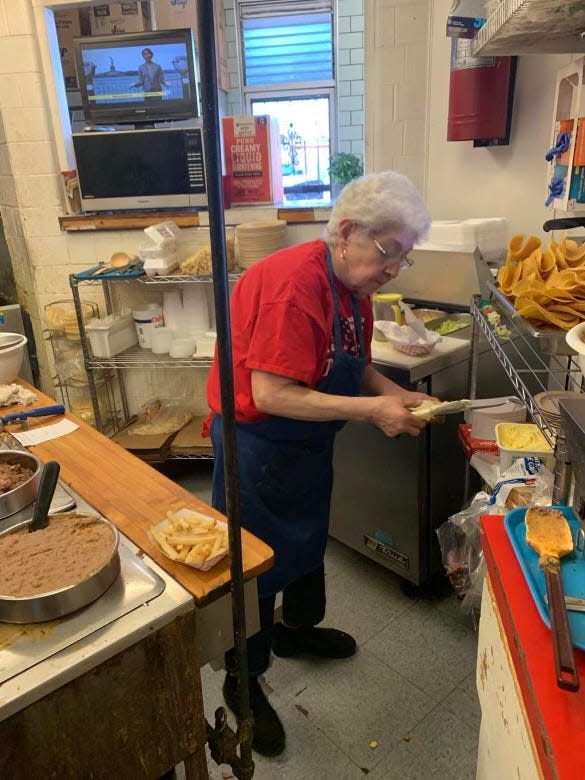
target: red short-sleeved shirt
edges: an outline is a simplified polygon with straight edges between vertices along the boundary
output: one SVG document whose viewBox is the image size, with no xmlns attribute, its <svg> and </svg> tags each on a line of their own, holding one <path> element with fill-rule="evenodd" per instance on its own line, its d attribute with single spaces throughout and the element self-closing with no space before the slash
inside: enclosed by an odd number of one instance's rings
<svg viewBox="0 0 585 780">
<path fill-rule="evenodd" d="M 294 379 L 314 389 L 330 368 L 333 351 L 333 303 L 326 265 L 326 245 L 322 240 L 316 240 L 282 250 L 253 265 L 235 285 L 230 302 L 235 389 L 236 417 L 239 422 L 251 422 L 268 416 L 256 409 L 252 396 L 251 383 L 251 370 L 259 370 Z M 336 278 L 342 324 L 344 351 L 358 356 L 359 344 L 355 332 L 350 291 Z M 216 353 L 207 383 L 207 401 L 213 413 L 221 411 L 219 372 Z M 369 361 L 373 319 L 369 298 L 360 302 L 365 349 Z"/>
</svg>

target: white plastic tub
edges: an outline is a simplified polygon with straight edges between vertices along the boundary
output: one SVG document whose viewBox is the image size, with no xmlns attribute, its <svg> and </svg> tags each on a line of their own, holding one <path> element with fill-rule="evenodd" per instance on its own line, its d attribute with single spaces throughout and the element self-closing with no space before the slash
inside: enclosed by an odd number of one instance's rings
<svg viewBox="0 0 585 780">
<path fill-rule="evenodd" d="M 24 335 L 12 333 L 2 333 L 6 342 L 11 341 L 13 336 L 16 343 L 10 346 L 0 349 L 0 384 L 11 384 L 17 377 L 20 370 L 24 354 L 24 348 L 27 343 L 27 339 Z"/>
<path fill-rule="evenodd" d="M 137 344 L 138 337 L 133 319 L 129 316 L 118 316 L 112 315 L 102 319 L 97 318 L 90 321 L 86 326 L 86 330 L 92 351 L 95 357 L 112 357 Z"/>
<path fill-rule="evenodd" d="M 162 305 L 151 303 L 144 308 L 140 309 L 134 309 L 132 312 L 138 338 L 138 342 L 141 348 L 151 349 L 152 344 L 151 340 L 152 330 L 157 327 L 163 327 L 164 323 Z"/>
<path fill-rule="evenodd" d="M 553 451 L 544 438 L 537 425 L 530 423 L 514 423 L 506 422 L 495 425 L 496 439 L 500 452 L 500 471 L 504 471 L 511 466 L 516 459 L 526 457 L 539 457 L 550 470 L 554 472 L 555 460 Z M 535 444 L 525 444 L 522 440 L 534 435 L 538 438 Z M 515 437 L 518 443 L 516 447 L 511 446 L 510 437 Z"/>
</svg>

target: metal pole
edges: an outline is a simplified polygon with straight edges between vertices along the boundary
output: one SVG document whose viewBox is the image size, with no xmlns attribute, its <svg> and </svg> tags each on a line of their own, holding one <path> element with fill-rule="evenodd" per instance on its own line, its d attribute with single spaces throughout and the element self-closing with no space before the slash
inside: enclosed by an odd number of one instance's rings
<svg viewBox="0 0 585 780">
<path fill-rule="evenodd" d="M 212 266 L 221 392 L 227 516 L 230 548 L 232 611 L 235 649 L 241 696 L 241 724 L 251 723 L 249 700 L 245 620 L 244 586 L 241 543 L 241 515 L 236 434 L 233 367 L 229 314 L 229 289 L 227 268 L 221 162 L 221 132 L 219 118 L 214 19 L 214 3 L 210 0 L 198 0 L 197 9 L 199 57 L 201 80 L 204 148 L 212 257 Z M 251 758 L 251 728 L 242 728 L 241 732 L 241 776 L 252 776 L 254 765 Z"/>
</svg>

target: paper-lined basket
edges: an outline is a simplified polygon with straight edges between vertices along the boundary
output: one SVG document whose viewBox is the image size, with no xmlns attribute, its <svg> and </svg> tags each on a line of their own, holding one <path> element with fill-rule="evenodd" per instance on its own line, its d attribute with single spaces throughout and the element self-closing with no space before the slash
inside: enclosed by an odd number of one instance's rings
<svg viewBox="0 0 585 780">
<path fill-rule="evenodd" d="M 150 539 L 165 556 L 170 559 L 199 570 L 203 571 L 207 571 L 217 564 L 221 560 L 226 557 L 229 551 L 228 546 L 219 554 L 202 561 L 198 563 L 180 559 L 180 557 L 171 545 L 165 545 L 157 535 L 161 533 L 165 534 L 169 529 L 174 519 L 186 519 L 190 517 L 194 517 L 202 519 L 206 521 L 215 521 L 214 529 L 227 533 L 228 528 L 226 523 L 197 511 L 185 507 L 172 513 L 173 518 L 167 518 L 150 529 L 148 533 Z M 176 555 L 171 555 L 169 551 L 173 551 Z"/>
</svg>

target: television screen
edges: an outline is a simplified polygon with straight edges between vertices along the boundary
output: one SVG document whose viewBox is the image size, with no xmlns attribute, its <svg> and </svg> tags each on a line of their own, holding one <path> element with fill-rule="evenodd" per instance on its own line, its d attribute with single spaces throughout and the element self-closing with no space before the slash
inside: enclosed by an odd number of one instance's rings
<svg viewBox="0 0 585 780">
<path fill-rule="evenodd" d="M 80 38 L 75 39 L 78 77 L 86 122 L 137 123 L 171 119 L 187 119 L 198 115 L 194 56 L 193 35 L 191 29 Z"/>
</svg>

